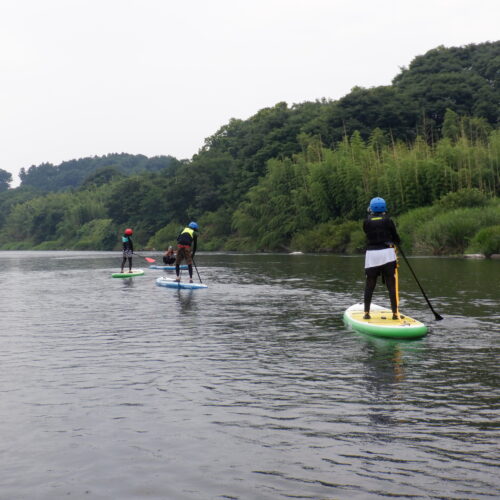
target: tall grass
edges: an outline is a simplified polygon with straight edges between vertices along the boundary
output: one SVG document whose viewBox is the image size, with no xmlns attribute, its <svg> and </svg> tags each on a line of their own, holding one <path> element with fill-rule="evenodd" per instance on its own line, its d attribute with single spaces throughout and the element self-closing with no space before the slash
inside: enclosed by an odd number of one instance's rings
<svg viewBox="0 0 500 500">
<path fill-rule="evenodd" d="M 497 224 L 500 219 L 500 205 L 494 202 L 484 207 L 479 207 L 455 209 L 439 213 L 417 228 L 411 236 L 417 253 L 429 253 L 434 255 L 455 254 L 462 254 L 469 246 L 474 237 L 480 230 Z"/>
<path fill-rule="evenodd" d="M 494 254 L 500 254 L 500 225 L 495 225 L 493 226 L 486 227 L 478 231 L 472 239 L 467 252 L 472 253 L 481 253 L 488 257 Z"/>
</svg>

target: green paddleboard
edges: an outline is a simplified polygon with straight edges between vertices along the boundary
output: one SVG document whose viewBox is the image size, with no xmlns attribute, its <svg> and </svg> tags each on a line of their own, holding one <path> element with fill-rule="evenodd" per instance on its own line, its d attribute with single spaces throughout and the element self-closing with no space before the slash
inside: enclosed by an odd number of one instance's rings
<svg viewBox="0 0 500 500">
<path fill-rule="evenodd" d="M 140 269 L 134 269 L 136 270 L 132 270 L 132 272 L 114 273 L 112 275 L 113 278 L 127 278 L 144 275 L 144 270 Z"/>
<path fill-rule="evenodd" d="M 350 307 L 345 311 L 343 316 L 344 322 L 355 330 L 359 332 L 377 337 L 381 337 L 397 339 L 413 339 L 422 337 L 426 335 L 428 331 L 427 326 L 421 322 L 405 315 L 401 314 L 399 320 L 393 320 L 391 310 L 372 303 L 370 309 L 370 315 L 371 319 L 364 319 L 364 307 L 363 303 L 359 303 Z"/>
</svg>

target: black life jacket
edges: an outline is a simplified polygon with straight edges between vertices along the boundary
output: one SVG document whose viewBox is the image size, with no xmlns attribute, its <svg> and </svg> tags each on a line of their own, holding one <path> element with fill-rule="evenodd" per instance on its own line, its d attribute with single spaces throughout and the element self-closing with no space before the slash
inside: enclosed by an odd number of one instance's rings
<svg viewBox="0 0 500 500">
<path fill-rule="evenodd" d="M 370 214 L 364 222 L 363 228 L 367 238 L 367 249 L 381 249 L 389 247 L 393 244 L 399 244 L 400 240 L 393 222 L 386 214 Z"/>
</svg>

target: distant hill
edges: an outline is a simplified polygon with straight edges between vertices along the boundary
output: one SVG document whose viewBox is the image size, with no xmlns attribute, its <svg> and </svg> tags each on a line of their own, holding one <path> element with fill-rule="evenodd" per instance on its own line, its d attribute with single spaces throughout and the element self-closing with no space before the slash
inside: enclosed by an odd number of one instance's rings
<svg viewBox="0 0 500 500">
<path fill-rule="evenodd" d="M 430 144 L 442 138 L 442 129 L 447 108 L 461 116 L 475 117 L 482 121 L 487 133 L 489 129 L 498 127 L 500 123 L 500 41 L 451 48 L 439 47 L 417 57 L 394 78 L 391 85 L 367 88 L 355 87 L 347 95 L 335 101 L 325 99 L 289 105 L 285 101 L 261 110 L 247 120 L 232 119 L 212 136 L 206 139 L 205 147 L 192 159 L 197 163 L 216 155 L 227 155 L 239 164 L 234 187 L 230 192 L 241 194 L 265 174 L 267 160 L 274 158 L 288 157 L 303 150 L 307 135 L 318 138 L 324 146 L 331 148 L 357 131 L 364 140 L 369 140 L 374 130 L 379 129 L 388 141 L 401 141 L 412 143 L 418 135 Z"/>
<path fill-rule="evenodd" d="M 144 172 L 155 172 L 170 168 L 174 169 L 181 164 L 176 158 L 169 156 L 157 156 L 149 158 L 143 155 L 119 154 L 115 153 L 99 157 L 96 156 L 66 161 L 56 166 L 50 163 L 44 163 L 37 166 L 33 165 L 27 169 L 21 169 L 19 176 L 21 180 L 21 187 L 33 186 L 42 191 L 60 191 L 72 188 L 77 188 L 89 182 L 99 183 L 108 182 L 114 177 L 127 176 Z"/>
</svg>

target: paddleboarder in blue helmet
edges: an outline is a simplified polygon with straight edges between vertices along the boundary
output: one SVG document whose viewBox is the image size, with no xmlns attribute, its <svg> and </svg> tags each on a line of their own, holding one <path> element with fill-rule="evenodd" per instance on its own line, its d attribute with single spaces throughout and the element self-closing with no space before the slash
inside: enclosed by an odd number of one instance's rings
<svg viewBox="0 0 500 500">
<path fill-rule="evenodd" d="M 185 260 L 188 267 L 190 283 L 194 282 L 192 278 L 193 270 L 193 260 L 197 247 L 197 233 L 199 229 L 198 224 L 192 220 L 181 232 L 177 238 L 178 247 L 175 264 L 176 268 L 176 281 L 180 282 L 180 265 L 183 260 Z"/>
<path fill-rule="evenodd" d="M 123 273 L 125 264 L 128 259 L 129 267 L 129 272 L 132 272 L 132 263 L 133 247 L 133 243 L 131 237 L 133 233 L 133 229 L 127 228 L 124 232 L 122 239 L 123 253 L 123 257 L 121 267 L 121 273 Z"/>
<path fill-rule="evenodd" d="M 396 286 L 396 275 L 397 259 L 394 245 L 400 245 L 400 239 L 393 221 L 387 214 L 387 208 L 385 200 L 379 197 L 375 197 L 370 202 L 368 209 L 369 213 L 363 224 L 363 229 L 366 235 L 367 241 L 365 260 L 365 270 L 366 280 L 364 294 L 364 319 L 370 319 L 370 308 L 372 296 L 377 282 L 377 278 L 380 274 L 389 292 L 393 320 L 399 319 Z"/>
</svg>

